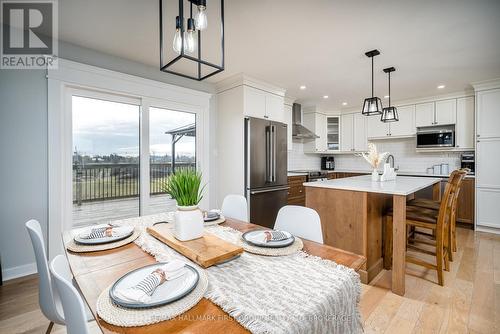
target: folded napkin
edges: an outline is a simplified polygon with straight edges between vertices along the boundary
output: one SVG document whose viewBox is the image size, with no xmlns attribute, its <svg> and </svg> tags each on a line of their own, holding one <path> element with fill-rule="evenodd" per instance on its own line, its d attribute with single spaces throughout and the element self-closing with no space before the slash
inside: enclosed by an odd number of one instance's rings
<svg viewBox="0 0 500 334">
<path fill-rule="evenodd" d="M 115 226 L 108 225 L 102 226 L 92 227 L 88 228 L 79 235 L 81 238 L 88 239 L 95 239 L 107 237 L 120 237 L 129 234 L 133 231 L 134 227 L 132 226 Z"/>
<path fill-rule="evenodd" d="M 131 287 L 119 289 L 115 290 L 115 295 L 121 299 L 130 302 L 145 303 L 149 302 L 156 288 L 166 281 L 172 280 L 180 277 L 186 273 L 185 266 L 186 263 L 180 260 L 174 259 L 150 273 L 137 284 Z"/>
<path fill-rule="evenodd" d="M 292 237 L 292 236 L 293 235 L 288 232 L 284 231 L 278 231 L 271 230 L 267 231 L 261 231 L 261 233 L 254 233 L 247 237 L 248 240 L 255 243 L 266 243 L 270 241 L 279 241 L 288 239 Z"/>
</svg>

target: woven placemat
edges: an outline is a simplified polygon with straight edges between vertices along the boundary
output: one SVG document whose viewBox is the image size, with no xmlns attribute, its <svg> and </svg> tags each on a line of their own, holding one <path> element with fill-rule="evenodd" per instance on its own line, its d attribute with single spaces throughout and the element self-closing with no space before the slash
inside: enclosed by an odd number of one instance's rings
<svg viewBox="0 0 500 334">
<path fill-rule="evenodd" d="M 302 250 L 303 246 L 303 243 L 301 239 L 296 236 L 294 243 L 289 246 L 280 248 L 270 248 L 254 246 L 242 240 L 240 244 L 244 250 L 250 253 L 261 255 L 272 256 L 283 256 L 290 255 L 298 251 Z"/>
<path fill-rule="evenodd" d="M 212 226 L 224 223 L 225 221 L 225 217 L 221 215 L 218 219 L 214 220 L 215 221 L 204 222 L 204 226 Z"/>
<path fill-rule="evenodd" d="M 120 307 L 112 302 L 109 296 L 109 292 L 111 285 L 102 292 L 98 298 L 96 308 L 97 314 L 105 321 L 110 324 L 123 327 L 143 326 L 152 324 L 171 319 L 187 311 L 193 307 L 203 298 L 208 286 L 208 279 L 206 273 L 202 270 L 196 269 L 199 274 L 199 280 L 197 285 L 191 293 L 181 299 L 169 304 L 159 307 L 143 309 L 132 309 Z"/>
<path fill-rule="evenodd" d="M 76 243 L 73 239 L 66 244 L 66 248 L 71 251 L 76 253 L 89 252 L 100 251 L 112 249 L 125 245 L 132 242 L 137 239 L 141 232 L 135 227 L 134 232 L 131 236 L 115 242 L 103 244 L 95 245 L 85 245 Z"/>
</svg>

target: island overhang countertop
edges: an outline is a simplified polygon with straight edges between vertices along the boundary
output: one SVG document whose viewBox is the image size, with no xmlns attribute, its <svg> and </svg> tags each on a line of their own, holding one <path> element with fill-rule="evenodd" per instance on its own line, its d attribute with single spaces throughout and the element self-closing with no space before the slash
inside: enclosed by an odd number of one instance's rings
<svg viewBox="0 0 500 334">
<path fill-rule="evenodd" d="M 361 176 L 327 180 L 323 181 L 307 182 L 303 184 L 306 187 L 312 187 L 354 191 L 375 193 L 406 196 L 433 185 L 442 180 L 438 178 L 426 177 L 419 177 L 397 176 L 396 180 L 390 181 L 379 182 L 371 180 L 371 175 L 363 175 Z"/>
</svg>

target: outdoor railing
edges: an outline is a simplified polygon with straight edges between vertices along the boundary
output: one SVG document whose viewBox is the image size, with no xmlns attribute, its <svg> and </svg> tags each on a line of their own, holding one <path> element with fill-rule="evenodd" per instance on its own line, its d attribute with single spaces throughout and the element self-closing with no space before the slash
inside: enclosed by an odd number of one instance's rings
<svg viewBox="0 0 500 334">
<path fill-rule="evenodd" d="M 139 164 L 131 164 L 121 163 L 115 164 L 93 163 L 83 165 L 73 164 L 73 203 L 80 204 L 83 202 L 107 200 L 139 196 Z M 152 163 L 150 166 L 150 194 L 163 194 L 162 188 L 162 184 L 171 173 L 172 169 L 171 163 Z M 175 166 L 176 170 L 186 169 L 195 167 L 195 163 L 176 162 Z"/>
</svg>

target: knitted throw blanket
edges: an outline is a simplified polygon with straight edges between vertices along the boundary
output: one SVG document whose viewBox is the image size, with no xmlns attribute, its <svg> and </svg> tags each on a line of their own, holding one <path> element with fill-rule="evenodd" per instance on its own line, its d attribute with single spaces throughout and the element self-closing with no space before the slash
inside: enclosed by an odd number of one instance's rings
<svg viewBox="0 0 500 334">
<path fill-rule="evenodd" d="M 361 289 L 359 276 L 354 270 L 327 260 L 312 256 L 301 251 L 292 255 L 275 257 L 255 255 L 245 252 L 237 259 L 206 269 L 209 280 L 209 286 L 205 297 L 218 305 L 243 326 L 253 333 L 357 333 L 363 332 L 361 319 L 358 307 Z M 145 251 L 153 255 L 159 261 L 182 257 L 183 261 L 189 260 L 145 232 L 134 242 Z M 214 226 L 205 230 L 233 243 L 241 237 L 241 233 L 229 227 Z M 150 216 L 119 221 L 122 223 L 144 228 L 155 220 Z"/>
</svg>

